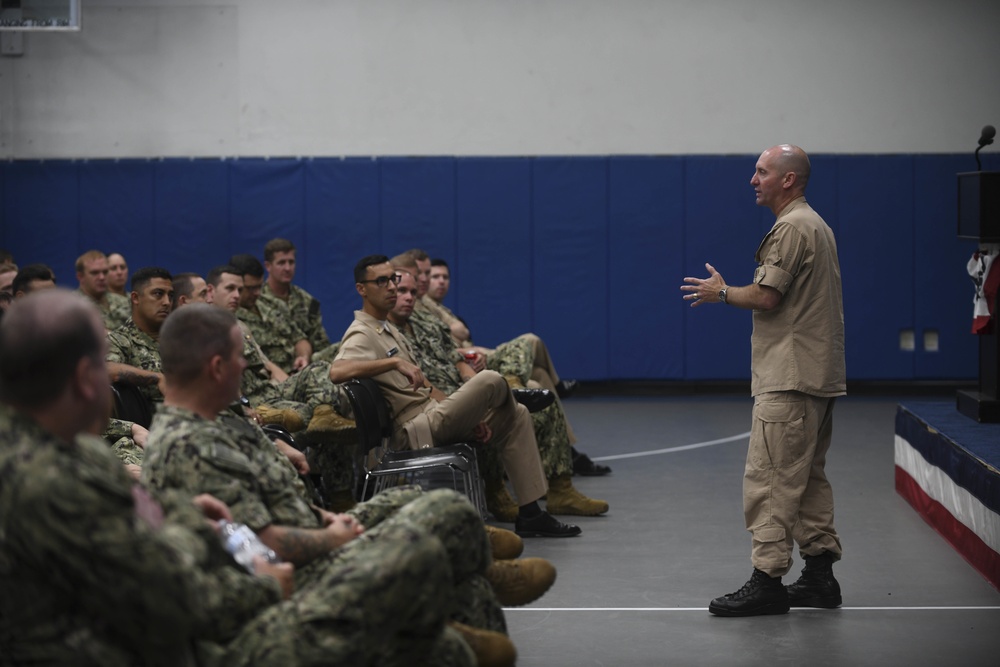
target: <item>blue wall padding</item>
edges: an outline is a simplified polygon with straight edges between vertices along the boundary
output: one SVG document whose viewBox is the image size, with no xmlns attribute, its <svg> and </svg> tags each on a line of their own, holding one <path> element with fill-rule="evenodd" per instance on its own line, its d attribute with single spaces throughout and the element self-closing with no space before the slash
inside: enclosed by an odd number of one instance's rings
<svg viewBox="0 0 1000 667">
<path fill-rule="evenodd" d="M 750 181 L 757 155 L 705 156 L 228 159 L 84 160 L 12 161 L 0 164 L 0 247 L 11 250 L 20 264 L 42 261 L 52 266 L 61 285 L 76 287 L 73 262 L 89 248 L 124 252 L 133 270 L 150 264 L 203 273 L 239 251 L 261 255 L 264 242 L 275 236 L 289 237 L 299 248 L 297 282 L 320 299 L 330 337 L 339 338 L 360 302 L 353 288 L 352 267 L 361 256 L 374 253 L 393 255 L 416 245 L 451 262 L 454 286 L 446 302 L 469 323 L 476 343 L 492 346 L 530 330 L 547 340 L 562 375 L 584 379 L 740 380 L 749 378 L 750 313 L 723 306 L 687 307 L 678 289 L 684 276 L 705 277 L 704 262 L 711 262 L 731 285 L 752 280 L 755 248 L 774 220 L 770 212 L 755 206 Z M 975 244 L 955 237 L 956 173 L 976 168 L 971 155 L 815 155 L 808 199 L 837 233 L 843 271 L 849 378 L 855 380 L 969 379 L 978 374 L 977 340 L 970 334 L 972 287 L 964 268 Z M 912 328 L 918 342 L 913 352 L 900 350 L 900 331 Z M 923 350 L 924 332 L 939 333 L 940 351 Z M 983 154 L 984 169 L 1000 169 L 997 153 Z"/>
<path fill-rule="evenodd" d="M 525 158 L 492 159 L 488 158 L 470 158 L 457 161 L 455 235 L 458 253 L 445 257 L 451 267 L 452 285 L 447 302 L 467 323 L 475 343 L 490 346 L 509 340 L 534 327 L 532 314 L 533 256 L 532 231 L 532 161 Z"/>
<path fill-rule="evenodd" d="M 853 297 L 845 300 L 848 367 L 852 369 L 852 377 L 860 379 L 879 379 L 885 377 L 904 377 L 913 373 L 912 354 L 899 354 L 899 329 L 913 326 L 915 294 L 911 288 L 896 296 L 894 292 L 895 276 L 914 276 L 913 250 L 914 246 L 913 218 L 914 206 L 912 158 L 905 156 L 858 156 L 842 160 L 839 175 L 839 222 L 837 232 L 844 293 Z M 963 267 L 957 266 L 952 269 L 958 274 Z"/>
<path fill-rule="evenodd" d="M 709 276 L 705 264 L 709 263 L 720 273 L 728 284 L 745 285 L 752 281 L 755 264 L 753 260 L 754 253 L 766 228 L 762 223 L 761 213 L 754 204 L 753 191 L 749 184 L 755 160 L 747 157 L 719 157 L 699 156 L 686 160 L 684 191 L 684 260 L 681 271 L 667 271 L 664 298 L 681 298 L 677 287 L 685 276 L 703 278 Z M 718 305 L 702 305 L 693 308 L 684 306 L 685 379 L 710 380 L 749 377 L 749 352 L 751 325 L 749 313 Z M 699 355 L 686 353 L 693 347 L 703 350 Z"/>
<path fill-rule="evenodd" d="M 152 229 L 146 230 L 151 240 L 147 246 L 153 254 L 145 263 L 163 266 L 176 273 L 191 271 L 206 275 L 211 268 L 228 260 L 232 249 L 231 243 L 229 182 L 233 164 L 219 160 L 170 159 L 155 163 L 155 173 Z M 132 270 L 144 264 L 141 256 L 134 256 L 131 248 L 121 248 Z M 114 250 L 120 246 L 109 240 L 100 244 L 100 248 Z"/>
<path fill-rule="evenodd" d="M 353 319 L 353 310 L 358 307 L 358 298 L 353 288 L 353 265 L 364 255 L 382 251 L 383 245 L 379 209 L 379 164 L 371 159 L 327 159 L 310 160 L 306 166 L 306 188 L 305 239 L 301 245 L 297 244 L 297 280 L 309 285 L 315 296 L 321 300 L 325 324 L 332 338 L 337 339 Z"/>
<path fill-rule="evenodd" d="M 562 332 L 572 332 L 572 336 L 563 336 L 558 345 L 561 362 L 577 369 L 581 377 L 608 377 L 608 250 L 608 164 L 606 159 L 540 158 L 534 161 L 533 196 L 533 288 L 531 292 L 534 330 L 544 339 L 551 340 Z"/>
<path fill-rule="evenodd" d="M 914 356 L 914 376 L 924 378 L 950 378 L 956 368 L 978 368 L 978 346 L 971 339 L 972 281 L 962 270 L 976 248 L 976 241 L 956 239 L 957 172 L 967 171 L 975 167 L 966 156 L 916 156 L 914 163 L 914 281 L 912 287 L 915 301 L 914 330 L 919 341 Z M 927 329 L 939 332 L 940 348 L 938 352 L 924 352 L 921 342 Z M 943 275 L 945 267 L 956 275 Z M 948 326 L 955 321 L 961 326 Z"/>
<path fill-rule="evenodd" d="M 609 171 L 608 241 L 609 271 L 607 278 L 608 345 L 603 352 L 607 360 L 609 377 L 652 378 L 682 377 L 684 366 L 683 305 L 676 281 L 676 268 L 683 265 L 685 234 L 684 225 L 684 161 L 680 158 L 621 157 L 611 159 Z M 619 350 L 634 350 L 632 354 L 620 355 Z"/>
</svg>

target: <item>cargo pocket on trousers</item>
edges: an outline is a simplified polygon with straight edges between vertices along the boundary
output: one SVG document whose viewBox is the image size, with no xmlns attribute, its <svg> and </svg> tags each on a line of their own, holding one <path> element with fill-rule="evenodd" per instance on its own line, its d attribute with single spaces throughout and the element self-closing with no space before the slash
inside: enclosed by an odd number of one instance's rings
<svg viewBox="0 0 1000 667">
<path fill-rule="evenodd" d="M 806 449 L 806 439 L 804 426 L 806 407 L 805 402 L 800 400 L 778 402 L 761 402 L 754 405 L 754 419 L 751 449 L 751 459 L 754 465 L 760 468 L 782 468 L 791 466 L 801 459 Z"/>
</svg>

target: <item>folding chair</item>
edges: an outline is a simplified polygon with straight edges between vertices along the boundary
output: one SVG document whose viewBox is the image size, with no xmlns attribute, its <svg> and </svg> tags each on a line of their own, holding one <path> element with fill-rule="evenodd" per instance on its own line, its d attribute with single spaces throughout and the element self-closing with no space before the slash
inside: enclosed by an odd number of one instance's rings
<svg viewBox="0 0 1000 667">
<path fill-rule="evenodd" d="M 376 382 L 368 377 L 352 380 L 342 385 L 351 403 L 359 439 L 359 458 L 364 462 L 365 478 L 362 497 L 368 497 L 369 483 L 374 494 L 392 486 L 400 480 L 430 488 L 448 486 L 465 494 L 484 517 L 486 516 L 485 497 L 479 475 L 475 449 L 468 444 L 462 443 L 413 450 L 391 451 L 389 445 L 393 424 L 386 402 Z"/>
</svg>

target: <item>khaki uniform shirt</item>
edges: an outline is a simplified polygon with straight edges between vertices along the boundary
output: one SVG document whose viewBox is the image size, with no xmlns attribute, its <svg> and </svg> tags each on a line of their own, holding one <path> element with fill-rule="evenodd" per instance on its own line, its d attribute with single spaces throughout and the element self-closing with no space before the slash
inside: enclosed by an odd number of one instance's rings
<svg viewBox="0 0 1000 667">
<path fill-rule="evenodd" d="M 771 311 L 754 311 L 752 342 L 752 395 L 778 391 L 797 391 L 820 397 L 840 396 L 846 394 L 846 377 L 844 343 L 844 325 L 840 270 L 835 238 L 832 231 L 802 196 L 787 205 L 761 243 L 756 254 L 758 265 L 753 282 L 777 289 L 783 295 L 779 305 Z"/>
<path fill-rule="evenodd" d="M 398 355 L 411 363 L 418 365 L 417 358 L 410 343 L 403 334 L 391 324 L 380 321 L 362 311 L 355 311 L 355 319 L 345 332 L 337 359 L 354 360 L 377 360 Z M 405 376 L 394 370 L 374 377 L 387 400 L 397 429 L 417 415 L 436 406 L 437 402 L 430 399 L 430 388 L 413 389 Z"/>
</svg>

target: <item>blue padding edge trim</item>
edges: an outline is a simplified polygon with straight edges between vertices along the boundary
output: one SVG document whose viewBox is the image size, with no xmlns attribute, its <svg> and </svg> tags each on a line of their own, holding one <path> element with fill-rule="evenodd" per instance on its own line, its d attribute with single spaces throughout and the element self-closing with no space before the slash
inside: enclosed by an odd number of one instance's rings
<svg viewBox="0 0 1000 667">
<path fill-rule="evenodd" d="M 898 405 L 895 421 L 895 433 L 904 439 L 931 464 L 941 469 L 957 484 L 968 491 L 993 512 L 1000 513 L 1000 455 L 1000 424 L 978 424 L 957 412 L 953 403 L 935 402 L 920 402 L 908 406 Z M 967 439 L 965 443 L 960 443 L 948 433 L 949 426 L 959 429 Z M 970 428 L 958 423 L 959 419 L 968 421 L 977 428 Z"/>
</svg>

